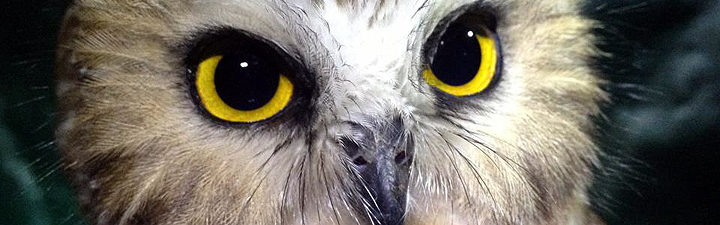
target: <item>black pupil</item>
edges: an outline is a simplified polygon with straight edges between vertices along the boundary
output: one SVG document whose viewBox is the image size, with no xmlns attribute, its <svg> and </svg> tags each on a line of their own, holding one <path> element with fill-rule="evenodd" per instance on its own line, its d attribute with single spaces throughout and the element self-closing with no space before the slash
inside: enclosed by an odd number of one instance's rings
<svg viewBox="0 0 720 225">
<path fill-rule="evenodd" d="M 224 102 L 233 108 L 239 110 L 252 110 L 260 108 L 270 101 L 276 92 L 278 86 L 280 73 L 276 65 L 266 57 L 261 54 L 253 54 L 253 52 L 243 52 L 224 56 L 223 57 L 216 68 L 214 81 L 217 93 Z"/>
<path fill-rule="evenodd" d="M 441 38 L 431 66 L 432 71 L 438 79 L 447 84 L 457 86 L 466 84 L 474 78 L 480 66 L 482 58 L 482 54 L 479 43 L 475 35 L 479 35 L 475 31 L 459 23 L 454 23 L 449 26 Z"/>
</svg>

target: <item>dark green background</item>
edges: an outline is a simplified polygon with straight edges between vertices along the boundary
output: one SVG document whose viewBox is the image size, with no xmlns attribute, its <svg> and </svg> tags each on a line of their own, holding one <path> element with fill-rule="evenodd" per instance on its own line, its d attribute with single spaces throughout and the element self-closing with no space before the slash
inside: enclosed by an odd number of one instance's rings
<svg viewBox="0 0 720 225">
<path fill-rule="evenodd" d="M 611 224 L 645 225 L 668 224 L 717 224 L 720 198 L 716 184 L 720 178 L 720 151 L 720 65 L 720 8 L 715 1 L 667 0 L 596 0 L 587 5 L 587 13 L 608 26 L 596 32 L 606 40 L 600 46 L 603 50 L 614 53 L 614 57 L 601 59 L 598 68 L 606 72 L 613 83 L 606 87 L 613 95 L 614 104 L 605 108 L 607 118 L 597 120 L 604 129 L 600 138 L 604 144 L 606 169 L 599 171 L 598 180 L 593 191 L 595 206 Z M 66 2 L 5 0 L 3 4 L 0 58 L 0 169 L 0 225 L 82 224 L 72 193 L 60 170 L 59 153 L 54 149 L 53 132 L 55 121 L 53 87 L 53 53 L 55 38 Z"/>
<path fill-rule="evenodd" d="M 53 54 L 55 38 L 66 2 L 62 1 L 33 1 L 3 0 L 2 5 L 2 22 L 0 56 L 0 89 L 0 192 L 0 225 L 19 225 L 32 224 L 36 225 L 81 224 L 72 192 L 59 170 L 61 165 L 53 144 L 54 115 L 53 76 Z"/>
</svg>

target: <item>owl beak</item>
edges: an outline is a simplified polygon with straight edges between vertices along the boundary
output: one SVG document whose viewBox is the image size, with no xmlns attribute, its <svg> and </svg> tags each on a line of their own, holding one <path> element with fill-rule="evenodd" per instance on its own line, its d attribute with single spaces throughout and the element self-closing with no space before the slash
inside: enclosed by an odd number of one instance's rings
<svg viewBox="0 0 720 225">
<path fill-rule="evenodd" d="M 396 119 L 391 122 L 368 128 L 357 128 L 368 135 L 362 135 L 362 140 L 357 140 L 360 144 L 355 146 L 355 158 L 353 162 L 362 178 L 358 185 L 361 185 L 360 190 L 365 190 L 362 197 L 369 203 L 375 217 L 382 225 L 395 225 L 402 224 L 405 211 L 409 172 L 414 145 L 410 133 L 404 128 L 401 119 Z"/>
</svg>

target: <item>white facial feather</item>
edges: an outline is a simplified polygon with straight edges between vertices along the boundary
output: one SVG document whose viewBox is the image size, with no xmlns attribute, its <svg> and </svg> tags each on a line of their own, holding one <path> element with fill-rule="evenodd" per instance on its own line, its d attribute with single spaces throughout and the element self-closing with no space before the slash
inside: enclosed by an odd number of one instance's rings
<svg viewBox="0 0 720 225">
<path fill-rule="evenodd" d="M 599 113 L 598 102 L 607 100 L 599 85 L 603 82 L 589 66 L 590 58 L 598 54 L 590 30 L 594 23 L 580 16 L 578 0 L 399 1 L 268 1 L 250 0 L 160 1 L 122 1 L 78 0 L 70 10 L 62 34 L 59 57 L 59 98 L 63 100 L 64 123 L 58 130 L 58 139 L 82 196 L 94 199 L 84 203 L 96 224 L 373 224 L 378 216 L 371 211 L 378 203 L 361 196 L 367 186 L 357 185 L 357 168 L 349 166 L 351 159 L 338 142 L 344 135 L 356 138 L 367 135 L 352 129 L 352 124 L 365 127 L 377 138 L 394 127 L 410 135 L 414 148 L 404 219 L 404 224 L 600 224 L 588 208 L 585 192 L 589 183 L 596 150 L 592 137 L 592 117 Z M 272 123 L 238 127 L 220 125 L 199 112 L 189 96 L 181 47 L 196 34 L 219 27 L 230 27 L 267 39 L 296 59 L 312 73 L 316 87 L 307 124 Z M 436 26 L 454 10 L 478 3 L 496 11 L 498 36 L 502 47 L 502 68 L 500 80 L 490 93 L 477 96 L 458 107 L 443 108 L 437 92 L 422 79 L 424 45 Z M 97 182 L 92 188 L 82 182 Z"/>
</svg>

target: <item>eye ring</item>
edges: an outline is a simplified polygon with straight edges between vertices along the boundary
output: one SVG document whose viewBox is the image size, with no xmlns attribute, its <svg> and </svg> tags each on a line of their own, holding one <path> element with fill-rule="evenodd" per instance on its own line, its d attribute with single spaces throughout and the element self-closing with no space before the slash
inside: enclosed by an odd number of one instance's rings
<svg viewBox="0 0 720 225">
<path fill-rule="evenodd" d="M 489 89 L 499 75 L 501 63 L 501 54 L 499 40 L 493 32 L 483 25 L 484 19 L 478 19 L 477 15 L 472 14 L 462 16 L 451 22 L 441 32 L 435 31 L 436 36 L 441 33 L 438 39 L 429 43 L 435 45 L 430 50 L 425 52 L 429 62 L 427 67 L 423 70 L 422 75 L 427 84 L 447 94 L 458 97 L 472 96 L 483 92 Z"/>
<path fill-rule="evenodd" d="M 288 77 L 279 73 L 277 88 L 268 102 L 257 108 L 248 110 L 237 109 L 226 103 L 218 93 L 216 85 L 216 70 L 224 56 L 217 55 L 204 60 L 198 66 L 195 84 L 201 103 L 208 112 L 214 116 L 220 119 L 231 122 L 250 123 L 265 120 L 281 112 L 290 102 L 292 98 L 294 86 Z"/>
</svg>

